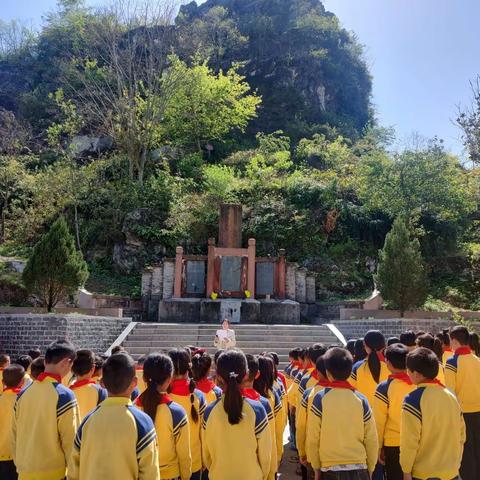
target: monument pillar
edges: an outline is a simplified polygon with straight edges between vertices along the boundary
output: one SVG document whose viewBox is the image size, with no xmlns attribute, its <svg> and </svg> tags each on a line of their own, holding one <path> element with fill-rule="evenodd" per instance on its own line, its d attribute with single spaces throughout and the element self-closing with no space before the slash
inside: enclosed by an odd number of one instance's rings
<svg viewBox="0 0 480 480">
<path fill-rule="evenodd" d="M 242 206 L 237 204 L 223 204 L 220 206 L 219 229 L 219 248 L 242 248 Z"/>
<path fill-rule="evenodd" d="M 209 299 L 214 290 L 215 272 L 215 238 L 208 238 L 208 246 L 207 269 L 207 274 L 206 291 L 206 295 Z"/>
<path fill-rule="evenodd" d="M 182 274 L 183 252 L 183 247 L 179 246 L 176 248 L 175 271 L 174 291 L 173 298 L 181 298 L 182 294 Z"/>
<path fill-rule="evenodd" d="M 285 253 L 286 253 L 284 249 L 279 249 L 278 270 L 278 295 L 279 299 L 284 300 L 286 297 L 286 262 Z"/>
<path fill-rule="evenodd" d="M 255 296 L 255 270 L 256 248 L 256 240 L 252 238 L 248 240 L 248 262 L 247 289 L 250 291 L 252 300 Z"/>
</svg>

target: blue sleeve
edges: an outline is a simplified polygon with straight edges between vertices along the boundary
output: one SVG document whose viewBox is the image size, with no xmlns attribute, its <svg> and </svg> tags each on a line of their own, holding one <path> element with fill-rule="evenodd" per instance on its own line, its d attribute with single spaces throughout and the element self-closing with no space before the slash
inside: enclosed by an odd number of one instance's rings
<svg viewBox="0 0 480 480">
<path fill-rule="evenodd" d="M 98 405 L 97 407 L 86 415 L 79 427 L 76 434 L 74 441 L 74 446 L 79 450 L 80 450 L 84 428 L 86 424 L 92 416 L 98 409 Z"/>
<path fill-rule="evenodd" d="M 205 429 L 210 415 L 214 408 L 219 404 L 220 400 L 221 399 L 218 399 L 206 407 L 203 417 L 202 423 L 202 427 Z"/>
<path fill-rule="evenodd" d="M 270 403 L 267 398 L 261 396 L 259 400 L 264 408 L 267 414 L 268 419 L 271 420 L 275 417 L 274 416 L 271 408 Z"/>
<path fill-rule="evenodd" d="M 362 360 L 357 362 L 353 365 L 352 372 L 352 378 L 355 380 L 357 380 L 357 373 L 359 368 L 364 364 L 365 360 Z"/>
<path fill-rule="evenodd" d="M 140 396 L 140 392 L 138 388 L 136 386 L 131 395 L 131 401 L 133 402 Z"/>
<path fill-rule="evenodd" d="M 386 380 L 388 381 L 381 382 L 377 387 L 375 394 L 375 398 L 382 401 L 386 404 L 389 405 L 388 391 L 390 386 L 391 380 Z"/>
<path fill-rule="evenodd" d="M 308 408 L 308 399 L 313 389 L 313 387 L 308 388 L 310 389 L 305 390 L 305 391 L 302 396 L 301 405 L 303 407 L 306 409 Z"/>
<path fill-rule="evenodd" d="M 330 388 L 326 388 L 316 394 L 313 400 L 311 409 L 314 414 L 319 417 L 322 418 L 323 411 L 323 407 L 322 404 L 324 396 L 331 390 Z"/>
<path fill-rule="evenodd" d="M 448 359 L 446 363 L 445 368 L 455 373 L 457 372 L 458 364 L 458 355 L 454 355 Z"/>
<path fill-rule="evenodd" d="M 58 395 L 57 408 L 57 417 L 59 417 L 71 409 L 76 407 L 77 403 L 76 398 L 73 391 L 61 384 L 58 383 L 54 385 Z"/>
<path fill-rule="evenodd" d="M 213 389 L 214 392 L 216 396 L 217 401 L 219 399 L 220 399 L 223 393 L 221 388 L 217 386 L 216 385 Z"/>
<path fill-rule="evenodd" d="M 266 410 L 260 402 L 245 398 L 244 400 L 248 403 L 255 413 L 255 433 L 258 437 L 265 429 L 268 425 L 268 419 Z"/>
<path fill-rule="evenodd" d="M 172 416 L 173 434 L 176 437 L 180 431 L 182 427 L 186 426 L 188 422 L 188 418 L 186 413 L 183 407 L 175 402 L 170 402 L 168 406 Z"/>
<path fill-rule="evenodd" d="M 156 433 L 153 422 L 149 416 L 135 407 L 130 405 L 126 408 L 128 408 L 130 412 L 133 416 L 135 420 L 137 431 L 137 439 L 136 452 L 138 456 L 150 443 L 155 441 L 156 437 Z"/>
<path fill-rule="evenodd" d="M 103 388 L 98 385 L 96 385 L 95 388 L 97 389 L 98 395 L 98 400 L 97 405 L 104 401 L 107 397 L 108 395 L 107 390 Z"/>
<path fill-rule="evenodd" d="M 402 408 L 403 410 L 408 412 L 413 415 L 421 421 L 422 421 L 421 400 L 423 394 L 426 387 L 420 387 L 415 390 L 406 396 Z"/>
<path fill-rule="evenodd" d="M 372 414 L 371 410 L 370 405 L 367 399 L 364 395 L 357 391 L 354 392 L 354 396 L 355 395 L 362 401 L 363 413 L 363 421 L 366 422 L 371 418 Z"/>
<path fill-rule="evenodd" d="M 200 416 L 204 415 L 207 404 L 206 399 L 204 393 L 197 389 L 194 391 L 195 395 L 199 398 L 199 414 Z"/>
</svg>

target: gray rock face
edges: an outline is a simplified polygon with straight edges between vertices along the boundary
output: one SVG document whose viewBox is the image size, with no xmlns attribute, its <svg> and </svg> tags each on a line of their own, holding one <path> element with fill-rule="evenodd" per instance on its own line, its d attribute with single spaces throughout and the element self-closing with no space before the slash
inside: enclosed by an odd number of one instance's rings
<svg viewBox="0 0 480 480">
<path fill-rule="evenodd" d="M 95 156 L 108 151 L 113 147 L 113 140 L 109 137 L 92 137 L 85 135 L 78 135 L 73 138 L 70 146 L 72 150 L 73 155 L 78 158 L 95 155 Z"/>
</svg>

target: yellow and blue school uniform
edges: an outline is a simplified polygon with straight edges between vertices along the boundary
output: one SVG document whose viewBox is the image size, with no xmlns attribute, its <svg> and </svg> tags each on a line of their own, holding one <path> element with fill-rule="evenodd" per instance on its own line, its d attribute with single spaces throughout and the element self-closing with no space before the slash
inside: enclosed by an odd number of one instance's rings
<svg viewBox="0 0 480 480">
<path fill-rule="evenodd" d="M 5 388 L 0 396 L 0 462 L 6 461 L 10 461 L 13 459 L 12 450 L 11 433 L 14 411 L 14 407 L 18 394 L 21 390 L 21 388 Z"/>
<path fill-rule="evenodd" d="M 435 382 L 421 384 L 405 398 L 402 409 L 401 421 L 400 454 L 400 464 L 404 473 L 409 474 L 420 480 L 435 478 L 442 480 L 449 480 L 458 477 L 465 439 L 465 426 L 460 407 L 454 395 L 447 389 Z"/>
<path fill-rule="evenodd" d="M 102 402 L 93 412 L 89 413 L 80 426 L 75 437 L 71 463 L 69 467 L 68 476 L 69 480 L 113 479 L 118 480 L 160 480 L 157 450 L 157 439 L 154 425 L 149 416 L 132 405 L 130 399 L 125 397 L 111 397 Z"/>
<path fill-rule="evenodd" d="M 139 394 L 143 393 L 146 389 L 146 384 L 144 378 L 143 371 L 143 367 L 137 365 L 136 369 L 137 387 Z"/>
<path fill-rule="evenodd" d="M 208 405 L 222 397 L 222 392 L 221 388 L 217 386 L 214 382 L 206 378 L 196 382 L 196 389 L 200 390 L 204 394 L 207 406 Z"/>
<path fill-rule="evenodd" d="M 373 405 L 373 401 L 378 384 L 388 379 L 389 373 L 390 373 L 386 364 L 381 358 L 380 361 L 380 368 L 379 383 L 376 382 L 373 377 L 368 364 L 368 357 L 354 364 L 349 382 L 352 386 L 366 397 L 370 405 Z"/>
<path fill-rule="evenodd" d="M 67 463 L 71 456 L 74 438 L 79 422 L 79 413 L 76 398 L 72 391 L 63 385 L 59 376 L 48 373 L 41 373 L 35 382 L 19 393 L 15 406 L 12 427 L 12 449 L 13 457 L 19 476 L 19 480 L 59 480 L 65 478 Z"/>
<path fill-rule="evenodd" d="M 378 442 L 374 419 L 368 401 L 365 396 L 355 390 L 346 382 L 332 382 L 330 386 L 315 395 L 309 414 L 309 425 L 306 444 L 307 456 L 315 470 L 328 470 L 334 467 L 349 465 L 365 465 L 370 473 L 374 470 L 378 457 Z"/>
<path fill-rule="evenodd" d="M 190 431 L 190 446 L 192 462 L 192 473 L 200 471 L 203 465 L 202 460 L 201 433 L 202 418 L 206 407 L 206 402 L 204 394 L 196 388 L 192 394 L 189 390 L 189 381 L 183 380 L 175 380 L 171 383 L 169 397 L 175 402 L 182 406 L 187 414 Z M 199 417 L 196 423 L 191 416 L 191 411 L 192 403 Z"/>
<path fill-rule="evenodd" d="M 412 392 L 416 388 L 409 378 L 407 373 L 391 375 L 388 380 L 379 384 L 376 391 L 374 401 L 372 407 L 374 414 L 377 429 L 379 444 L 380 448 L 384 446 L 389 447 L 400 447 L 400 428 L 402 407 L 405 397 Z"/>
<path fill-rule="evenodd" d="M 209 480 L 267 480 L 270 475 L 272 447 L 267 414 L 265 409 L 260 402 L 244 398 L 242 408 L 242 418 L 238 424 L 231 425 L 228 420 L 228 414 L 224 410 L 223 397 L 207 407 L 203 419 L 202 437 L 203 435 L 202 448 L 204 461 L 209 473 Z"/>
<path fill-rule="evenodd" d="M 80 418 L 80 422 L 84 419 L 86 415 L 96 408 L 99 404 L 107 398 L 107 391 L 101 387 L 93 380 L 89 379 L 75 382 L 70 387 L 76 397 L 79 408 Z"/>
<path fill-rule="evenodd" d="M 289 389 L 287 394 L 288 402 L 291 407 L 296 408 L 301 400 L 301 396 L 299 392 L 300 387 L 302 380 L 306 375 L 308 378 L 315 369 L 314 367 L 310 367 L 302 370 L 297 373 L 294 379 L 292 384 Z"/>
</svg>

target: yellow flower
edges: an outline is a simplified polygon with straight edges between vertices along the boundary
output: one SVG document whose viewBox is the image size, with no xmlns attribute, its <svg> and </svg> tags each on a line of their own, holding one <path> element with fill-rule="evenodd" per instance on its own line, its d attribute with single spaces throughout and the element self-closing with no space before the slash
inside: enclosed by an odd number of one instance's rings
<svg viewBox="0 0 480 480">
<path fill-rule="evenodd" d="M 251 297 L 251 292 L 248 290 L 247 290 L 243 293 L 245 293 L 245 296 L 247 299 Z"/>
<path fill-rule="evenodd" d="M 212 292 L 211 294 L 211 298 L 212 300 L 216 300 L 218 298 L 218 294 L 216 292 Z"/>
</svg>

